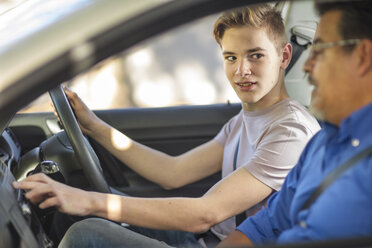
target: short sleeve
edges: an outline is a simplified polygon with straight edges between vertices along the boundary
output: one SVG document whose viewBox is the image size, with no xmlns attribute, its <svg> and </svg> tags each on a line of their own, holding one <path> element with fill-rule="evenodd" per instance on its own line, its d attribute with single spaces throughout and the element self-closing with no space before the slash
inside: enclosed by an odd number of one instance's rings
<svg viewBox="0 0 372 248">
<path fill-rule="evenodd" d="M 243 112 L 240 112 L 240 113 L 231 118 L 222 128 L 219 132 L 214 138 L 220 145 L 225 146 L 228 138 L 231 134 L 231 133 L 241 118 L 241 113 Z"/>
<path fill-rule="evenodd" d="M 300 123 L 291 121 L 284 121 L 277 125 L 273 125 L 260 137 L 261 139 L 257 146 L 256 150 L 254 154 L 244 167 L 255 177 L 262 182 L 277 191 L 280 189 L 288 173 L 298 161 L 300 155 L 309 140 L 314 134 L 306 128 L 306 126 Z"/>
</svg>

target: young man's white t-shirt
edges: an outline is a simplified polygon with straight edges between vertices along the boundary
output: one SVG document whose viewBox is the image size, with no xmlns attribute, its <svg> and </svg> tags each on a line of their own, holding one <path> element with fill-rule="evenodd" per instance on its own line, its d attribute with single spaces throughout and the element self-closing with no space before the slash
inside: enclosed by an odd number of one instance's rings
<svg viewBox="0 0 372 248">
<path fill-rule="evenodd" d="M 302 151 L 308 141 L 320 128 L 316 119 L 308 112 L 306 108 L 296 101 L 292 99 L 286 99 L 264 110 L 251 112 L 242 110 L 227 123 L 224 126 L 215 138 L 224 148 L 222 171 L 222 178 L 228 176 L 233 170 L 233 163 L 238 141 L 240 138 L 237 159 L 236 168 L 244 167 L 255 177 L 262 182 L 276 191 L 280 190 L 285 178 L 288 173 L 297 162 Z M 225 221 L 212 227 L 211 231 L 222 239 L 236 229 L 235 218 L 233 217 Z"/>
</svg>

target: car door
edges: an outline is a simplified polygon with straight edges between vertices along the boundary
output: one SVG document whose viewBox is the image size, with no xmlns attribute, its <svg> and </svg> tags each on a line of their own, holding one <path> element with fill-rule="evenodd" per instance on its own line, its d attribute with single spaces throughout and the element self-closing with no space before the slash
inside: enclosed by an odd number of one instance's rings
<svg viewBox="0 0 372 248">
<path fill-rule="evenodd" d="M 104 120 L 133 139 L 147 146 L 171 155 L 179 155 L 191 149 L 212 139 L 227 121 L 241 109 L 240 105 L 236 104 L 215 104 L 213 105 L 189 106 L 143 109 L 126 109 L 107 111 L 100 111 L 96 113 Z M 104 169 L 112 185 L 116 186 L 116 188 L 131 195 L 152 196 L 199 196 L 216 183 L 220 178 L 220 173 L 217 173 L 205 179 L 186 186 L 182 188 L 168 191 L 163 190 L 158 186 L 141 177 L 126 166 L 110 155 L 101 147 L 93 141 L 91 141 L 102 161 L 104 165 Z"/>
</svg>

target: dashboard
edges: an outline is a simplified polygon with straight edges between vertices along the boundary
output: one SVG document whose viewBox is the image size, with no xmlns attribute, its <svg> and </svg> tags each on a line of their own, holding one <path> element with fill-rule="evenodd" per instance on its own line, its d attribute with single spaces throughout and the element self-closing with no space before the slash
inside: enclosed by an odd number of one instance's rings
<svg viewBox="0 0 372 248">
<path fill-rule="evenodd" d="M 0 138 L 0 160 L 2 164 L 7 166 L 11 171 L 14 171 L 19 164 L 21 155 L 21 147 L 16 137 L 12 131 L 11 129 L 7 128 L 2 134 Z"/>
<path fill-rule="evenodd" d="M 15 179 L 12 172 L 19 166 L 21 155 L 21 149 L 20 145 L 11 129 L 7 129 L 1 134 L 0 141 L 0 223 L 0 238 L 2 247 L 36 247 L 53 247 L 53 244 L 47 236 L 43 229 L 42 225 L 36 214 L 34 206 L 28 202 L 24 196 L 22 191 L 14 189 L 11 184 Z"/>
</svg>

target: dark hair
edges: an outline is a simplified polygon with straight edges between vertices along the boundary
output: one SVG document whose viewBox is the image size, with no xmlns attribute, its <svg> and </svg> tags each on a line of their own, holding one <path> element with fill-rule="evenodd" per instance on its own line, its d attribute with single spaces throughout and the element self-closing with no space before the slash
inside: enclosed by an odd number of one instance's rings
<svg viewBox="0 0 372 248">
<path fill-rule="evenodd" d="M 214 38 L 221 47 L 221 41 L 224 35 L 225 31 L 231 28 L 238 27 L 249 26 L 257 28 L 264 28 L 269 38 L 274 44 L 278 51 L 283 47 L 286 42 L 285 33 L 285 29 L 282 17 L 280 12 L 276 11 L 271 5 L 267 4 L 260 4 L 247 7 L 244 7 L 224 12 L 216 21 L 214 25 L 213 32 Z"/>
<path fill-rule="evenodd" d="M 317 1 L 315 4 L 315 8 L 320 16 L 321 16 L 330 11 L 337 10 L 342 12 L 340 21 L 338 29 L 339 29 L 339 32 L 343 39 L 368 39 L 372 40 L 372 0 L 351 0 L 347 1 L 343 0 L 329 0 L 327 1 Z"/>
</svg>

